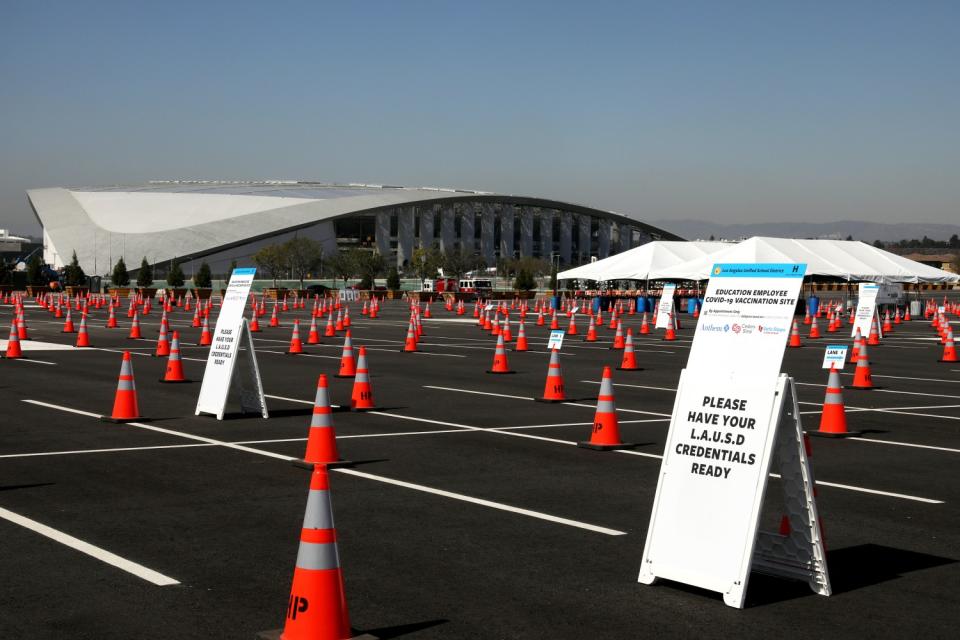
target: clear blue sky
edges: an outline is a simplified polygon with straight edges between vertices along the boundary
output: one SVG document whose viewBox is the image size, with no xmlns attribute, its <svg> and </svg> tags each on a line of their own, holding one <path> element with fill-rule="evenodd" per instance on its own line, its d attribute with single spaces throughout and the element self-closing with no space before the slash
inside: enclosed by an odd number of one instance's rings
<svg viewBox="0 0 960 640">
<path fill-rule="evenodd" d="M 23 191 L 40 186 L 111 184 L 174 178 L 232 179 L 279 178 L 463 187 L 556 198 L 623 212 L 643 220 L 693 218 L 722 222 L 863 220 L 957 222 L 960 218 L 960 7 L 958 2 L 511 2 L 109 2 L 8 0 L 0 6 L 0 227 L 37 231 Z"/>
</svg>

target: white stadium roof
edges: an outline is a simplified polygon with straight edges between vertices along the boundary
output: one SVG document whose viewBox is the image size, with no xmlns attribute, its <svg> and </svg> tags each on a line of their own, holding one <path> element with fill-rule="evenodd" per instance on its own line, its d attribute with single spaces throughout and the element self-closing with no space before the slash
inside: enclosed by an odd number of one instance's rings
<svg viewBox="0 0 960 640">
<path fill-rule="evenodd" d="M 151 263 L 205 255 L 226 248 L 309 226 L 341 216 L 408 205 L 455 201 L 478 200 L 557 209 L 597 215 L 644 229 L 657 237 L 676 237 L 622 214 L 547 199 L 458 189 L 362 184 L 331 184 L 291 181 L 230 182 L 211 181 L 168 181 L 125 186 L 28 189 L 28 198 L 44 230 L 44 242 L 61 263 L 76 249 L 81 266 L 87 271 L 102 270 L 122 252 L 128 257 L 150 256 Z"/>
</svg>

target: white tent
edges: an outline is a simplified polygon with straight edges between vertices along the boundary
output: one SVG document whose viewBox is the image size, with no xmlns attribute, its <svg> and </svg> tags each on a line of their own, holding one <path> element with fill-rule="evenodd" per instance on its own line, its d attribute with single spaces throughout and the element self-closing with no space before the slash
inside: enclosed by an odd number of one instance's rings
<svg viewBox="0 0 960 640">
<path fill-rule="evenodd" d="M 823 276 L 852 281 L 915 283 L 921 282 L 936 283 L 960 281 L 960 276 L 913 261 L 858 241 L 812 240 L 760 237 L 754 237 L 734 245 L 727 245 L 720 251 L 684 262 L 651 271 L 647 276 L 651 279 L 703 280 L 709 278 L 712 266 L 716 263 L 807 263 L 807 276 Z"/>
<path fill-rule="evenodd" d="M 699 241 L 653 241 L 640 246 L 595 262 L 558 273 L 558 279 L 582 279 L 602 281 L 607 280 L 628 279 L 645 280 L 651 271 L 657 271 L 709 255 L 733 245 L 728 243 Z"/>
</svg>

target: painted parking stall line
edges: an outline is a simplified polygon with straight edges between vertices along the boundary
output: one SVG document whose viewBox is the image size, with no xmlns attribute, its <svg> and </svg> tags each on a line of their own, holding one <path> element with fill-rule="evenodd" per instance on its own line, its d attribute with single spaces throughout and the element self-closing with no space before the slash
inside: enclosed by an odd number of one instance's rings
<svg viewBox="0 0 960 640">
<path fill-rule="evenodd" d="M 68 547 L 122 570 L 157 586 L 167 586 L 180 584 L 179 581 L 140 564 L 41 523 L 4 508 L 0 507 L 0 518 L 25 528 Z"/>
</svg>

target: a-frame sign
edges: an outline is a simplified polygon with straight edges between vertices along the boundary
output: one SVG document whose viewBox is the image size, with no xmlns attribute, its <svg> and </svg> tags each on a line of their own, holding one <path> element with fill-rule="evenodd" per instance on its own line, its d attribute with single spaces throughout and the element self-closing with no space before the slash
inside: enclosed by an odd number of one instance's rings
<svg viewBox="0 0 960 640">
<path fill-rule="evenodd" d="M 660 577 L 720 592 L 729 606 L 743 607 L 750 570 L 806 581 L 820 595 L 831 594 L 813 488 L 813 481 L 792 379 L 779 373 L 805 266 L 789 264 L 749 264 L 741 265 L 715 265 L 686 369 L 681 374 L 638 579 L 648 585 Z M 788 533 L 759 532 L 759 522 L 771 471 L 781 478 L 784 511 L 791 528 Z"/>
<path fill-rule="evenodd" d="M 266 419 L 268 415 L 253 342 L 248 323 L 243 313 L 255 272 L 254 268 L 237 268 L 232 274 L 217 321 L 196 408 L 196 415 L 203 413 L 216 415 L 218 420 L 223 420 L 230 399 L 237 403 L 242 413 L 259 413 Z"/>
</svg>

